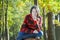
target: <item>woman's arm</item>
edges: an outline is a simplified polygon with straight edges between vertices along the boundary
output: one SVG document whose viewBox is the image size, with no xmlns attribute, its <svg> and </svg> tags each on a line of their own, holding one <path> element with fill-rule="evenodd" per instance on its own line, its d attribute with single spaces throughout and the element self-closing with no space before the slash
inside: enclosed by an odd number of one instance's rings
<svg viewBox="0 0 60 40">
<path fill-rule="evenodd" d="M 39 19 L 38 17 L 39 25 L 40 29 L 42 30 L 42 17 L 40 17 Z"/>
</svg>

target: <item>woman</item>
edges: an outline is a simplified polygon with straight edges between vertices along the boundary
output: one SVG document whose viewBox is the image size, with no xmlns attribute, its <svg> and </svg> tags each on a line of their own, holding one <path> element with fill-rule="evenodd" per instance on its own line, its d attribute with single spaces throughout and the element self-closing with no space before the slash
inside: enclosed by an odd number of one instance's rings
<svg viewBox="0 0 60 40">
<path fill-rule="evenodd" d="M 30 14 L 26 15 L 25 19 L 21 27 L 20 31 L 18 35 L 17 40 L 21 40 L 25 38 L 37 37 L 35 38 L 40 37 L 42 36 L 41 27 L 42 29 L 42 19 L 39 15 L 39 8 L 37 6 L 33 6 L 30 11 Z"/>
</svg>

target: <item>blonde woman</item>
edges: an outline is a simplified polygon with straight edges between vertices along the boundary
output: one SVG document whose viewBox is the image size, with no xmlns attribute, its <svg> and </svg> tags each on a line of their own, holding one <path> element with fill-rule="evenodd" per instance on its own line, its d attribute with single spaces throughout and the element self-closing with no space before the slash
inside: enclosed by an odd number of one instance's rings
<svg viewBox="0 0 60 40">
<path fill-rule="evenodd" d="M 33 38 L 37 37 L 35 38 L 43 36 L 42 35 L 41 29 L 42 27 L 42 19 L 40 15 L 39 17 L 39 8 L 35 5 L 31 7 L 30 14 L 26 15 L 26 16 L 22 25 L 19 33 L 18 34 L 17 40 L 21 40 L 26 38 L 30 38 L 35 37 Z"/>
</svg>

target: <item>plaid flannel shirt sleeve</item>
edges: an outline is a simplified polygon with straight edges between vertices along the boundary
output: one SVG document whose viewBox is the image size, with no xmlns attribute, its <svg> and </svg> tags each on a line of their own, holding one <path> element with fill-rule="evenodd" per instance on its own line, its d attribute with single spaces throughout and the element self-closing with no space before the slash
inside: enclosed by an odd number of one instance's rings
<svg viewBox="0 0 60 40">
<path fill-rule="evenodd" d="M 24 23 L 28 25 L 28 28 L 33 29 L 34 29 L 34 30 L 38 28 L 37 22 L 33 20 L 32 19 L 30 16 L 26 16 L 24 22 Z"/>
</svg>

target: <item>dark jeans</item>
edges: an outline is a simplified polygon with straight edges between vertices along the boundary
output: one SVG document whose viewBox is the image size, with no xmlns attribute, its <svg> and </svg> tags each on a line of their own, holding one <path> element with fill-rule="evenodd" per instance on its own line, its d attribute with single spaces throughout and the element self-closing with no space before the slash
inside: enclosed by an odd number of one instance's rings
<svg viewBox="0 0 60 40">
<path fill-rule="evenodd" d="M 29 38 L 36 37 L 41 37 L 42 35 L 42 33 L 41 32 L 37 33 L 30 34 L 22 32 L 19 32 L 17 38 L 17 40 L 21 40 L 25 38 Z"/>
</svg>

